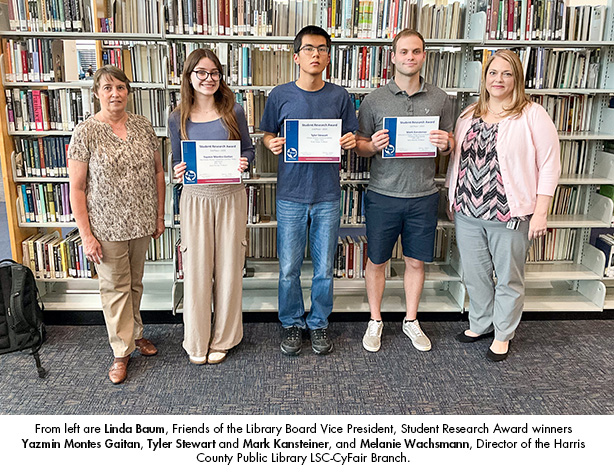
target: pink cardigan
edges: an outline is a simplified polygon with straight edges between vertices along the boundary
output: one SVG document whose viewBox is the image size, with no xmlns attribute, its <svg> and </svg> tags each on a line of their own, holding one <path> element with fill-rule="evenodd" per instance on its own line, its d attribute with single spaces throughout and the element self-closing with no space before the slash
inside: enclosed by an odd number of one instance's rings
<svg viewBox="0 0 614 475">
<path fill-rule="evenodd" d="M 553 196 L 560 174 L 560 148 L 557 130 L 544 108 L 540 104 L 532 103 L 526 106 L 519 117 L 508 117 L 499 123 L 497 142 L 496 148 L 503 182 L 511 214 L 514 217 L 532 214 L 535 208 L 537 195 Z M 472 114 L 463 117 L 468 107 L 457 121 L 455 131 L 456 144 L 452 160 L 449 165 L 445 184 L 448 188 L 449 205 L 451 210 L 454 200 L 459 170 L 461 145 L 472 121 Z"/>
</svg>

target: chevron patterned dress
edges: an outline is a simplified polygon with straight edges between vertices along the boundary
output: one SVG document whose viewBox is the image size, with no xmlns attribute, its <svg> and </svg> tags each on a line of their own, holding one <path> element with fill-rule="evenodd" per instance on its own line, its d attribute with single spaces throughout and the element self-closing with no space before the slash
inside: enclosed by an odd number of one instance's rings
<svg viewBox="0 0 614 475">
<path fill-rule="evenodd" d="M 473 119 L 471 126 L 462 143 L 458 178 L 454 206 L 455 211 L 467 216 L 492 221 L 507 222 L 512 219 L 501 175 L 496 148 L 498 131 L 498 123 L 491 124 L 484 122 L 481 118 Z"/>
</svg>

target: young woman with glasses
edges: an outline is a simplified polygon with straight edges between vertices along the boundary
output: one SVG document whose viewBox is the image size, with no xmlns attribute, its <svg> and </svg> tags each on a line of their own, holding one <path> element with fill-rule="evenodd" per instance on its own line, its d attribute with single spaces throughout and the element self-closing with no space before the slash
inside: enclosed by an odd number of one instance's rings
<svg viewBox="0 0 614 475">
<path fill-rule="evenodd" d="M 226 358 L 227 351 L 237 345 L 242 339 L 242 271 L 244 262 L 247 207 L 246 193 L 243 184 L 197 184 L 184 186 L 180 203 L 181 237 L 184 271 L 184 337 L 183 346 L 193 364 L 220 363 Z M 181 153 L 181 140 L 241 140 L 240 171 L 244 171 L 254 156 L 254 148 L 250 138 L 243 108 L 235 102 L 235 96 L 223 79 L 223 68 L 217 56 L 209 49 L 197 49 L 190 54 L 185 63 L 181 83 L 181 102 L 169 119 L 169 130 L 172 147 L 175 177 L 182 181 L 186 168 Z M 212 319 L 212 304 L 215 315 Z"/>
</svg>

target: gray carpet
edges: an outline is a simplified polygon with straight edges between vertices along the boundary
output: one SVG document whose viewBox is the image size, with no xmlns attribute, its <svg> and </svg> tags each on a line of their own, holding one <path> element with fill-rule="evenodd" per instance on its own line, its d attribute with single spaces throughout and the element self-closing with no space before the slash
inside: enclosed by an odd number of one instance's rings
<svg viewBox="0 0 614 475">
<path fill-rule="evenodd" d="M 529 321 L 521 323 L 508 360 L 494 364 L 484 357 L 489 341 L 466 344 L 457 343 L 453 336 L 467 326 L 461 322 L 423 322 L 423 328 L 433 341 L 433 351 L 426 353 L 417 352 L 401 332 L 399 323 L 385 324 L 382 351 L 374 354 L 364 351 L 360 343 L 366 323 L 332 323 L 330 328 L 336 344 L 334 354 L 316 357 L 305 340 L 302 355 L 293 358 L 280 355 L 278 325 L 271 323 L 246 323 L 243 343 L 230 353 L 226 362 L 217 366 L 191 366 L 181 347 L 182 326 L 157 324 L 146 327 L 146 335 L 156 342 L 160 351 L 159 356 L 147 358 L 134 354 L 129 367 L 129 378 L 123 385 L 113 386 L 105 376 L 112 359 L 104 326 L 50 326 L 48 332 L 49 338 L 42 351 L 43 364 L 50 372 L 46 380 L 38 380 L 32 357 L 20 353 L 0 356 L 0 414 L 439 414 L 614 414 L 614 358 L 611 346 L 614 339 L 614 321 Z"/>
</svg>

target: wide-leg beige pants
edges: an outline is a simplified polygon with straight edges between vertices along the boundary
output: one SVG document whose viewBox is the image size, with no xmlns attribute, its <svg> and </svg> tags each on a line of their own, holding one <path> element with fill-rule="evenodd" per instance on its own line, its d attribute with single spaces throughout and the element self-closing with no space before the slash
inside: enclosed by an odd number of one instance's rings
<svg viewBox="0 0 614 475">
<path fill-rule="evenodd" d="M 122 357 L 130 355 L 135 349 L 134 340 L 142 338 L 143 334 L 143 325 L 140 312 L 140 306 L 143 290 L 142 280 L 146 255 L 150 240 L 150 235 L 126 241 L 99 241 L 101 245 L 103 258 L 100 264 L 96 264 L 102 307 L 110 343 L 115 357 Z"/>
<path fill-rule="evenodd" d="M 242 271 L 244 262 L 247 208 L 246 192 L 243 185 L 190 185 L 183 188 L 180 205 L 181 221 L 181 236 L 184 271 L 184 339 L 183 346 L 190 357 L 205 358 L 210 350 L 227 350 L 237 345 L 243 337 L 242 314 Z M 212 304 L 215 315 L 212 319 Z"/>
</svg>

